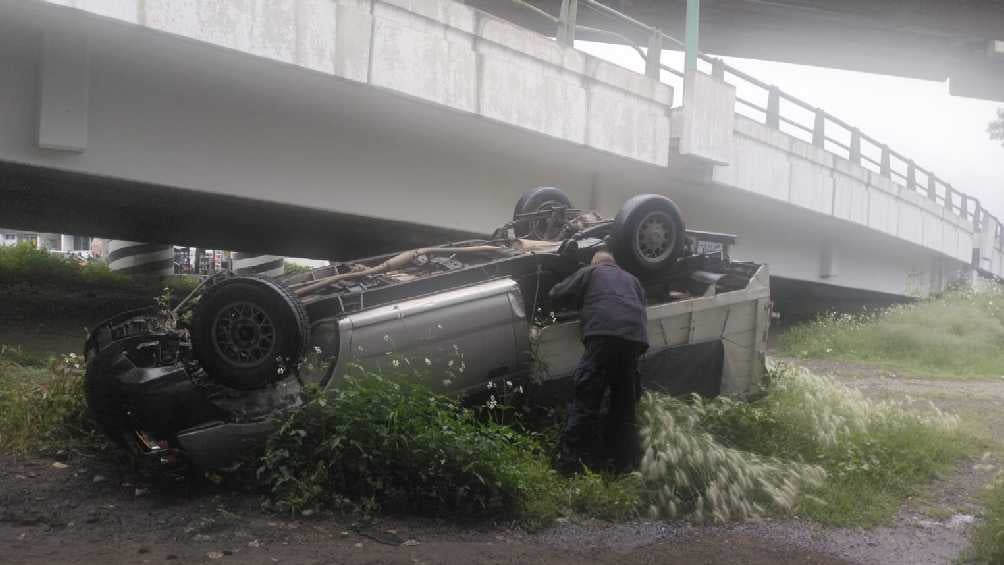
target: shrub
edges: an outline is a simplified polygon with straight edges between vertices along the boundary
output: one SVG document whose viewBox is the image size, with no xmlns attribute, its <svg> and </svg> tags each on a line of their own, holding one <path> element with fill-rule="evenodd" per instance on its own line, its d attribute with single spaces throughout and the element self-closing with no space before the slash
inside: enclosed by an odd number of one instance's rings
<svg viewBox="0 0 1004 565">
<path fill-rule="evenodd" d="M 478 420 L 470 410 L 415 383 L 399 382 L 374 374 L 347 378 L 332 396 L 313 388 L 307 393 L 304 406 L 288 416 L 269 441 L 258 475 L 269 485 L 273 507 L 292 512 L 323 507 L 334 508 L 345 507 L 347 503 L 366 508 L 385 508 L 431 514 L 480 515 L 490 513 L 506 515 L 529 515 L 536 520 L 545 520 L 556 515 L 555 493 L 559 490 L 558 478 L 542 455 L 541 446 L 533 439 L 506 426 Z"/>
<path fill-rule="evenodd" d="M 82 359 L 74 353 L 51 359 L 47 368 L 25 366 L 18 363 L 19 357 L 6 347 L 0 345 L 0 449 L 18 454 L 29 453 L 64 445 L 68 440 L 94 437 L 94 428 L 86 412 L 83 387 Z"/>
<path fill-rule="evenodd" d="M 997 286 L 985 291 L 954 291 L 932 299 L 910 304 L 894 306 L 884 310 L 856 315 L 842 314 L 827 314 L 812 322 L 790 328 L 781 336 L 780 345 L 786 354 L 804 358 L 834 358 L 866 361 L 892 365 L 913 371 L 956 376 L 999 376 L 1004 365 L 1004 350 L 999 346 L 1004 340 L 1004 290 Z"/>
<path fill-rule="evenodd" d="M 314 269 L 310 266 L 293 263 L 287 260 L 284 264 L 284 274 L 294 274 L 308 272 Z"/>
<path fill-rule="evenodd" d="M 130 279 L 121 274 L 110 271 L 104 263 L 94 261 L 82 263 L 74 258 L 48 252 L 44 249 L 38 249 L 27 243 L 22 243 L 15 246 L 0 247 L 0 285 L 27 284 L 73 289 L 96 288 L 122 288 L 131 286 Z"/>
</svg>

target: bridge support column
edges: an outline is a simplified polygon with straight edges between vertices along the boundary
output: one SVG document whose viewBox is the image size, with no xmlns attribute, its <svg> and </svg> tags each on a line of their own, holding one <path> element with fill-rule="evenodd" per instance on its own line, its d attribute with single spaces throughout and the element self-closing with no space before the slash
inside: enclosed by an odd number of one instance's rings
<svg viewBox="0 0 1004 565">
<path fill-rule="evenodd" d="M 686 46 L 685 61 L 685 72 L 696 71 L 699 52 L 700 5 L 700 0 L 687 0 L 687 8 L 685 26 L 685 42 Z"/>
<path fill-rule="evenodd" d="M 112 271 L 129 275 L 165 276 L 174 274 L 174 249 L 172 245 L 156 244 L 116 240 L 111 240 L 108 244 L 108 261 L 109 267 Z"/>
<path fill-rule="evenodd" d="M 278 276 L 284 273 L 284 257 L 256 253 L 240 252 L 233 252 L 232 259 L 233 271 L 238 274 L 258 274 L 273 277 Z"/>
</svg>

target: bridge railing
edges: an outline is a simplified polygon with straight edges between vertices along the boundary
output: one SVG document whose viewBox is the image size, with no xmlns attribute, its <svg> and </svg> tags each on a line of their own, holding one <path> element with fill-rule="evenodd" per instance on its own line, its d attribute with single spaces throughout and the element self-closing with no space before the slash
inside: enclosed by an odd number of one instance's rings
<svg viewBox="0 0 1004 565">
<path fill-rule="evenodd" d="M 911 159 L 845 121 L 772 85 L 729 65 L 722 60 L 702 53 L 697 56 L 712 76 L 730 83 L 743 83 L 747 90 L 760 91 L 764 104 L 737 95 L 737 113 L 803 140 L 889 179 L 895 183 L 936 203 L 965 220 L 971 221 L 976 231 L 992 227 L 996 246 L 1004 249 L 1004 223 L 984 209 L 978 199 L 960 191 Z M 556 39 L 569 46 L 574 44 L 576 30 L 614 38 L 632 48 L 645 62 L 645 75 L 662 81 L 662 71 L 685 80 L 685 72 L 661 62 L 661 51 L 668 44 L 684 47 L 684 42 L 595 0 L 563 0 L 559 15 L 555 16 L 523 0 L 510 0 L 557 25 Z M 641 36 L 648 38 L 646 46 L 638 41 L 638 35 L 579 25 L 576 21 L 580 5 L 637 30 Z"/>
</svg>

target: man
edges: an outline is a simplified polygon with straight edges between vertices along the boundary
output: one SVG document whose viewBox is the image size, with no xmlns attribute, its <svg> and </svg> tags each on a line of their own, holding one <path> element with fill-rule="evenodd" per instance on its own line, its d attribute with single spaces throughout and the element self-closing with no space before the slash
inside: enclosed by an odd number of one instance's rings
<svg viewBox="0 0 1004 565">
<path fill-rule="evenodd" d="M 604 394 L 610 390 L 610 412 L 605 426 L 606 453 L 613 455 L 617 472 L 629 471 L 636 465 L 639 449 L 638 438 L 635 426 L 635 407 L 640 395 L 638 360 L 648 347 L 646 303 L 645 293 L 638 279 L 618 266 L 611 254 L 601 249 L 592 258 L 591 265 L 583 268 L 552 288 L 550 294 L 551 304 L 574 303 L 579 310 L 585 352 L 574 372 L 574 394 L 562 439 L 558 465 L 569 471 L 583 463 L 591 465 L 601 464 L 599 414 Z"/>
</svg>

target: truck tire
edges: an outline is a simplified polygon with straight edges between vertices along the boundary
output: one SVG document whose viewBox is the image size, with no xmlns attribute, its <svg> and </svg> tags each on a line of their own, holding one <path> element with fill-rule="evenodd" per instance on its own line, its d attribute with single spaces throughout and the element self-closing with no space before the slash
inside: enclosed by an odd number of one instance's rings
<svg viewBox="0 0 1004 565">
<path fill-rule="evenodd" d="M 525 192 L 516 203 L 513 214 L 513 219 L 522 214 L 551 209 L 558 207 L 571 208 L 571 202 L 567 195 L 559 189 L 554 187 L 539 187 Z M 563 226 L 556 226 L 544 220 L 533 221 L 526 220 L 515 223 L 514 228 L 516 236 L 540 240 L 554 240 L 559 236 Z"/>
<path fill-rule="evenodd" d="M 211 288 L 199 301 L 192 318 L 192 346 L 195 357 L 215 382 L 235 389 L 248 390 L 261 388 L 287 377 L 294 371 L 304 355 L 309 338 L 309 326 L 307 316 L 299 299 L 282 284 L 272 279 L 255 275 L 234 276 Z"/>
<path fill-rule="evenodd" d="M 679 209 L 671 199 L 660 195 L 645 194 L 633 197 L 625 202 L 614 220 L 612 250 L 617 261 L 625 268 L 640 277 L 659 273 L 672 266 L 684 251 L 686 242 L 685 226 Z"/>
</svg>

